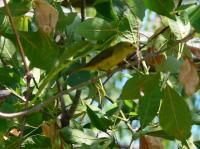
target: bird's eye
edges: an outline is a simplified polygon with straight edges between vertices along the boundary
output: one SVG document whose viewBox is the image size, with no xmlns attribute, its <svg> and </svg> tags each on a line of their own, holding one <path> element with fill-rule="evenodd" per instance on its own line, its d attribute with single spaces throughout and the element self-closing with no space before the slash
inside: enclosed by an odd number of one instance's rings
<svg viewBox="0 0 200 149">
<path fill-rule="evenodd" d="M 132 47 L 134 45 L 131 44 L 128 46 Z"/>
</svg>

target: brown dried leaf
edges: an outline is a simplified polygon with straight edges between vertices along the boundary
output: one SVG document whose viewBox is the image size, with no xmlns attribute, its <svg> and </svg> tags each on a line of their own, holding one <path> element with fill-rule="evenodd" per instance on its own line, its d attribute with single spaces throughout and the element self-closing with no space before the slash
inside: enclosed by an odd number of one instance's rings
<svg viewBox="0 0 200 149">
<path fill-rule="evenodd" d="M 162 60 L 165 60 L 165 55 L 163 54 L 158 54 L 153 56 L 147 57 L 147 59 L 146 60 L 149 65 L 152 66 L 156 66 L 154 65 L 160 64 L 164 61 Z M 152 53 L 152 54 L 156 52 L 156 49 L 154 47 L 150 47 L 147 49 L 148 53 Z"/>
<path fill-rule="evenodd" d="M 200 58 L 200 48 L 192 46 L 187 45 L 187 46 L 194 55 L 198 58 Z"/>
<path fill-rule="evenodd" d="M 44 0 L 34 0 L 35 9 L 34 10 L 35 17 L 39 27 L 46 33 L 50 33 L 55 29 L 58 19 L 58 13 L 56 9 L 54 7 Z"/>
<path fill-rule="evenodd" d="M 49 137 L 51 140 L 52 144 L 55 144 L 56 139 L 58 135 L 58 131 L 57 127 L 55 123 L 51 123 L 49 124 L 46 122 L 45 121 L 42 125 L 43 134 L 47 137 Z"/>
<path fill-rule="evenodd" d="M 10 130 L 9 135 L 12 135 L 17 137 L 20 136 L 21 131 L 20 131 L 15 128 L 14 128 Z"/>
<path fill-rule="evenodd" d="M 156 137 L 148 136 L 142 136 L 140 139 L 140 149 L 164 149 L 164 147 L 162 143 L 160 138 Z"/>
<path fill-rule="evenodd" d="M 180 70 L 179 79 L 181 83 L 184 87 L 185 91 L 188 96 L 191 96 L 196 90 L 196 88 L 199 82 L 199 78 L 197 70 L 196 65 L 187 58 L 185 58 L 184 61 L 185 62 L 181 65 Z"/>
</svg>

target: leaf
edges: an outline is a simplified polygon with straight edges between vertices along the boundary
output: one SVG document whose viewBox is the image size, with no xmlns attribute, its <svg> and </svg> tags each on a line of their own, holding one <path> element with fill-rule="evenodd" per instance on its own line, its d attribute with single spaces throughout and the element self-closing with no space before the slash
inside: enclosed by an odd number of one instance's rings
<svg viewBox="0 0 200 149">
<path fill-rule="evenodd" d="M 72 13 L 67 13 L 67 15 L 66 15 L 63 13 L 59 14 L 59 19 L 57 24 L 57 28 L 60 29 L 65 29 L 67 25 L 68 25 L 72 24 L 75 19 L 76 18 L 78 14 L 74 12 L 70 12 Z"/>
<path fill-rule="evenodd" d="M 44 136 L 40 135 L 36 135 L 29 137 L 24 141 L 23 146 L 24 144 L 24 149 L 50 149 L 52 148 L 51 144 L 50 139 Z"/>
<path fill-rule="evenodd" d="M 56 142 L 57 136 L 58 138 L 58 132 L 59 134 L 58 129 L 55 123 L 53 122 L 49 122 L 51 123 L 44 122 L 42 125 L 42 129 L 43 133 L 45 136 L 50 138 L 52 144 L 53 146 Z"/>
<path fill-rule="evenodd" d="M 160 123 L 161 126 L 166 133 L 171 136 L 176 138 L 177 139 L 182 140 L 188 138 L 190 135 L 191 127 L 192 123 L 192 119 L 190 111 L 186 103 L 182 97 L 177 94 L 179 93 L 176 92 L 168 86 L 167 86 L 165 90 L 164 91 L 164 96 L 162 100 L 162 103 L 161 108 L 159 113 Z"/>
<path fill-rule="evenodd" d="M 36 113 L 32 115 L 30 115 L 30 116 L 26 118 L 26 123 L 30 124 L 29 125 L 37 127 L 38 126 L 43 122 L 43 117 L 42 113 Z"/>
<path fill-rule="evenodd" d="M 138 149 L 164 149 L 164 147 L 162 143 L 160 138 L 156 137 L 148 136 L 142 136 L 140 139 L 140 148 Z"/>
<path fill-rule="evenodd" d="M 12 41 L 7 38 L 1 37 L 0 38 L 0 57 L 3 62 L 8 63 L 14 66 L 16 66 L 16 62 L 14 56 L 14 55 L 16 51 L 15 45 L 12 43 Z"/>
<path fill-rule="evenodd" d="M 141 21 L 142 19 L 143 21 L 143 19 L 145 15 L 145 10 L 144 1 L 138 0 L 133 0 L 135 1 L 129 0 L 126 2 L 130 5 L 130 9 L 131 7 L 134 13 L 135 11 L 135 15 L 139 17 Z"/>
<path fill-rule="evenodd" d="M 180 68 L 179 79 L 181 83 L 184 87 L 186 94 L 189 96 L 193 95 L 193 94 L 196 90 L 197 87 L 199 83 L 199 78 L 197 70 L 196 65 L 187 58 L 185 58 L 183 63 Z"/>
<path fill-rule="evenodd" d="M 199 24 L 200 20 L 200 14 L 199 16 L 200 10 L 200 6 L 198 5 L 194 5 L 185 10 L 188 12 L 189 16 L 189 18 L 190 22 L 197 32 L 200 32 L 200 28 Z"/>
<path fill-rule="evenodd" d="M 156 12 L 159 14 L 166 16 L 170 18 L 173 18 L 171 14 L 169 13 L 172 11 L 173 11 L 175 4 L 174 6 L 174 1 L 172 0 L 144 0 L 144 3 L 147 8 Z"/>
<path fill-rule="evenodd" d="M 105 19 L 109 21 L 116 20 L 117 18 L 115 15 L 114 8 L 113 10 L 112 3 L 113 3 L 112 0 L 99 0 L 95 1 L 95 2 L 94 6 L 97 12 L 97 17 L 100 17 Z"/>
<path fill-rule="evenodd" d="M 34 0 L 34 5 L 35 7 L 34 12 L 35 18 L 37 22 L 39 27 L 46 33 L 50 33 L 55 29 L 58 19 L 58 13 L 56 9 L 51 5 L 47 2 L 43 0 Z"/>
<path fill-rule="evenodd" d="M 137 99 L 141 97 L 140 94 L 140 88 L 141 90 L 140 86 L 141 87 L 140 85 L 142 81 L 141 81 L 143 78 L 143 76 L 139 74 L 134 74 L 133 78 L 129 79 L 125 84 L 122 90 L 122 92 L 120 98 L 124 100 Z"/>
<path fill-rule="evenodd" d="M 80 35 L 84 37 L 89 39 L 90 40 L 105 40 L 105 39 L 110 37 L 116 33 L 115 27 L 114 27 L 108 22 L 100 18 L 92 18 L 88 19 L 78 25 L 75 32 Z"/>
<path fill-rule="evenodd" d="M 160 104 L 160 100 L 162 96 L 162 94 L 160 90 L 159 83 L 159 75 L 155 75 L 151 74 L 152 75 L 145 76 L 148 78 L 144 78 L 145 83 L 143 84 L 143 88 L 144 96 L 142 96 L 139 100 L 139 105 L 138 112 L 140 119 L 141 127 L 143 128 L 150 123 L 157 114 Z"/>
<path fill-rule="evenodd" d="M 8 5 L 12 13 L 12 16 L 16 17 L 17 16 L 21 16 L 26 13 L 31 9 L 32 5 L 31 1 L 25 0 L 9 0 L 9 1 Z M 5 8 L 6 7 L 2 7 L 1 9 L 0 7 L 0 15 L 1 13 L 7 15 Z"/>
<path fill-rule="evenodd" d="M 191 27 L 189 21 L 182 20 L 181 17 L 176 17 L 176 21 L 171 19 L 168 19 L 168 23 L 171 30 L 177 38 L 179 40 L 183 39 L 184 37 L 188 36 L 189 32 L 190 34 Z M 186 18 L 189 16 L 186 16 L 187 14 L 186 15 L 183 11 L 182 14 L 184 14 L 184 18 Z"/>
<path fill-rule="evenodd" d="M 198 58 L 200 58 L 200 48 L 199 47 L 187 45 L 187 47 L 192 53 L 193 54 Z"/>
<path fill-rule="evenodd" d="M 164 72 L 179 73 L 180 68 L 182 60 L 181 62 L 180 58 L 179 61 L 176 57 L 172 56 L 168 56 L 167 59 L 163 60 L 159 65 L 156 65 L 156 70 L 159 71 Z"/>
<path fill-rule="evenodd" d="M 15 87 L 17 86 L 20 79 L 20 76 L 19 76 L 17 71 L 13 68 L 1 68 L 0 66 L 0 87 L 1 85 L 4 86 Z"/>
<path fill-rule="evenodd" d="M 4 14 L 0 13 L 0 34 L 4 34 L 9 25 L 9 22 L 7 18 Z"/>
<path fill-rule="evenodd" d="M 162 94 L 160 90 L 159 83 L 159 75 L 157 74 L 144 75 L 140 74 L 134 74 L 133 78 L 129 79 L 124 86 L 120 98 L 124 100 L 129 99 L 139 99 L 139 111 L 140 120 L 142 127 L 145 127 L 149 122 L 153 120 L 153 119 L 156 115 L 160 104 L 160 101 Z"/>
<path fill-rule="evenodd" d="M 91 145 L 94 141 L 98 140 L 96 138 L 89 135 L 85 133 L 84 132 L 77 129 L 73 129 L 68 127 L 65 127 L 60 130 L 61 135 L 66 142 L 71 143 L 83 143 L 89 145 Z"/>
<path fill-rule="evenodd" d="M 141 127 L 143 127 L 143 128 L 149 124 L 157 114 L 160 104 L 161 94 L 160 89 L 160 88 L 153 91 L 149 91 L 150 93 L 143 97 L 139 100 L 139 107 L 138 112 L 140 119 Z"/>
<path fill-rule="evenodd" d="M 17 30 L 21 31 L 28 32 L 29 28 L 29 21 L 30 17 L 28 16 L 19 16 L 21 17 L 16 17 L 14 18 L 14 22 L 16 26 Z"/>
<path fill-rule="evenodd" d="M 30 61 L 32 67 L 35 67 L 43 69 L 48 71 L 54 67 L 56 62 L 58 59 L 60 51 L 60 48 L 57 47 L 54 42 L 52 42 L 48 35 L 45 34 L 40 32 L 27 33 L 23 32 L 24 33 L 20 33 L 22 42 L 24 47 L 25 53 L 26 55 Z"/>
<path fill-rule="evenodd" d="M 71 75 L 67 78 L 67 82 L 70 86 L 74 86 L 86 81 L 91 80 L 89 79 L 93 78 L 94 74 L 89 72 L 90 71 L 79 71 L 81 72 L 76 72 Z"/>
<path fill-rule="evenodd" d="M 175 140 L 175 138 L 171 136 L 170 136 L 164 131 L 159 127 L 155 128 L 149 128 L 151 129 L 147 131 L 149 132 L 146 133 L 146 135 L 155 136 L 153 137 L 158 137 L 169 140 Z"/>
<path fill-rule="evenodd" d="M 11 122 L 5 119 L 0 119 L 0 124 L 1 122 L 0 129 L 0 136 L 3 137 L 1 136 L 5 135 L 5 133 L 10 129 L 9 125 L 10 127 Z"/>
<path fill-rule="evenodd" d="M 102 131 L 106 132 L 110 125 L 111 125 L 111 121 L 103 117 L 99 118 L 95 112 L 91 109 L 89 108 L 91 107 L 87 106 L 87 111 L 88 117 L 89 117 L 91 122 L 93 126 Z"/>
<path fill-rule="evenodd" d="M 15 128 L 14 128 L 9 131 L 9 135 L 13 135 L 14 136 L 19 137 L 21 133 L 21 131 Z"/>
</svg>

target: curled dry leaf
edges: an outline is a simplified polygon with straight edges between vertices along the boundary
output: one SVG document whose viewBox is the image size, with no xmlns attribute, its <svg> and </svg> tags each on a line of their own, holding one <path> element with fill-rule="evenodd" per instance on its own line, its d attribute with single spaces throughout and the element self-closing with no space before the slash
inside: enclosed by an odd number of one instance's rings
<svg viewBox="0 0 200 149">
<path fill-rule="evenodd" d="M 56 9 L 54 7 L 44 0 L 34 0 L 34 8 L 35 6 L 34 10 L 35 18 L 38 24 L 39 28 L 40 28 L 46 33 L 50 33 L 55 29 L 58 19 L 58 13 Z"/>
<path fill-rule="evenodd" d="M 19 129 L 14 128 L 10 130 L 9 135 L 12 135 L 18 137 L 20 136 L 21 131 L 17 130 Z"/>
<path fill-rule="evenodd" d="M 47 137 L 49 137 L 51 141 L 52 144 L 54 144 L 56 140 L 56 139 L 58 136 L 58 130 L 56 124 L 52 122 L 53 123 L 48 124 L 47 122 L 43 122 L 42 127 L 43 134 Z"/>
<path fill-rule="evenodd" d="M 147 58 L 146 60 L 149 65 L 152 66 L 158 65 L 162 63 L 165 59 L 165 55 L 161 53 L 162 54 L 159 54 L 148 57 Z M 148 53 L 152 53 L 152 54 L 156 52 L 156 49 L 154 47 L 150 47 L 147 49 Z"/>
<path fill-rule="evenodd" d="M 148 136 L 142 136 L 140 139 L 140 149 L 164 149 L 164 147 L 162 143 L 160 138 L 156 137 Z"/>
<path fill-rule="evenodd" d="M 191 46 L 187 45 L 187 46 L 193 54 L 194 55 L 198 58 L 200 58 L 200 48 L 199 47 Z"/>
<path fill-rule="evenodd" d="M 184 61 L 185 62 L 181 65 L 180 70 L 179 79 L 181 83 L 184 87 L 185 91 L 188 96 L 190 96 L 194 93 L 199 82 L 199 78 L 198 74 L 197 69 L 194 63 L 192 62 L 187 58 L 185 58 Z"/>
</svg>

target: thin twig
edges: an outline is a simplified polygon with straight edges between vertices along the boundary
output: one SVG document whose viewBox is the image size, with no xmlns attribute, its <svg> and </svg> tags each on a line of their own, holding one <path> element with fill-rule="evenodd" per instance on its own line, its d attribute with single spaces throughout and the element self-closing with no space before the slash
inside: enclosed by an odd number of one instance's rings
<svg viewBox="0 0 200 149">
<path fill-rule="evenodd" d="M 108 74 L 106 73 L 101 75 L 84 82 L 77 85 L 69 89 L 65 90 L 62 91 L 51 97 L 50 97 L 39 104 L 28 110 L 20 111 L 22 112 L 10 113 L 6 113 L 0 112 L 0 118 L 12 118 L 21 117 L 26 115 L 30 115 L 31 114 L 39 111 L 56 99 L 65 94 L 67 94 L 75 90 L 80 89 L 85 86 L 89 86 L 88 85 L 97 81 L 101 78 L 103 78 L 107 76 Z M 120 70 L 127 68 L 131 66 L 130 64 L 126 64 L 122 66 L 117 68 L 110 72 L 111 75 L 111 73 L 113 74 L 118 71 L 122 71 Z M 160 54 L 160 52 L 155 52 L 157 53 L 150 53 L 146 55 L 145 56 L 142 60 L 144 60 L 152 56 L 152 57 L 156 55 L 156 54 Z M 136 61 L 135 63 L 137 63 Z"/>
<path fill-rule="evenodd" d="M 77 85 L 67 90 L 64 90 L 60 92 L 55 95 L 50 97 L 39 104 L 28 110 L 20 111 L 22 112 L 10 113 L 6 113 L 0 112 L 0 118 L 14 118 L 21 117 L 23 116 L 32 114 L 32 113 L 40 111 L 41 109 L 48 105 L 56 99 L 65 94 L 67 94 L 75 90 L 80 89 L 83 87 L 95 82 L 96 81 L 100 78 L 104 77 L 108 74 L 104 74 L 102 75 L 97 77 L 89 80 L 80 84 Z"/>
<path fill-rule="evenodd" d="M 10 23 L 16 37 L 16 40 L 19 47 L 20 53 L 24 66 L 24 68 L 27 76 L 29 73 L 29 69 L 27 63 L 25 59 L 25 56 L 24 49 L 21 42 L 20 37 L 16 28 L 13 20 L 11 11 L 6 1 L 7 0 L 3 0 L 4 5 L 9 18 Z"/>
<path fill-rule="evenodd" d="M 183 1 L 184 0 L 179 0 L 177 6 L 177 8 L 180 7 Z"/>
<path fill-rule="evenodd" d="M 26 99 L 25 104 L 25 109 L 29 108 L 28 107 L 28 104 L 29 100 L 28 102 L 30 95 L 30 84 L 31 76 L 29 70 L 29 68 L 26 61 L 25 56 L 24 49 L 21 42 L 20 37 L 18 33 L 15 25 L 13 20 L 11 11 L 6 1 L 7 0 L 3 0 L 3 1 L 7 14 L 8 15 L 11 26 L 16 37 L 17 45 L 18 43 L 20 53 L 24 66 L 25 74 L 27 75 L 25 75 L 27 86 L 27 88 L 25 98 Z M 19 148 L 21 148 L 21 146 L 23 134 L 24 127 L 25 123 L 25 119 L 23 119 L 20 136 L 19 144 Z"/>
<path fill-rule="evenodd" d="M 67 113 L 64 114 L 61 120 L 63 121 L 61 121 L 62 123 L 62 127 L 68 126 L 70 121 L 73 116 L 75 112 L 77 107 L 80 100 L 81 90 L 77 90 L 73 100 L 73 102 L 70 108 L 67 112 Z"/>
</svg>

